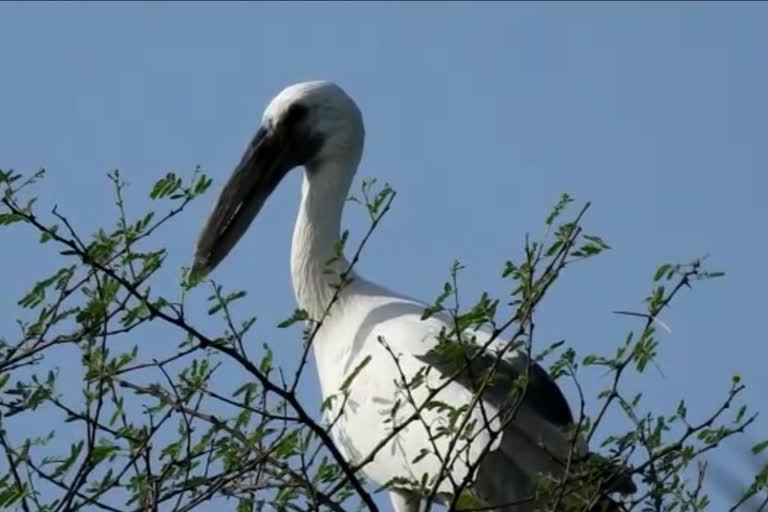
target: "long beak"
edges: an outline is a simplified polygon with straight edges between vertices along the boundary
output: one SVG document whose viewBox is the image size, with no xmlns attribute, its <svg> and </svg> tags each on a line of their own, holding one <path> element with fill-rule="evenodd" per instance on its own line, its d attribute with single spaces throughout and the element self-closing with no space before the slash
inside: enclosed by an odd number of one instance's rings
<svg viewBox="0 0 768 512">
<path fill-rule="evenodd" d="M 288 147 L 266 129 L 262 127 L 253 138 L 240 162 L 223 188 L 217 202 L 198 239 L 191 275 L 199 279 L 210 273 L 227 255 L 243 235 L 262 207 L 266 200 L 283 178 L 296 164 L 287 157 Z"/>
</svg>

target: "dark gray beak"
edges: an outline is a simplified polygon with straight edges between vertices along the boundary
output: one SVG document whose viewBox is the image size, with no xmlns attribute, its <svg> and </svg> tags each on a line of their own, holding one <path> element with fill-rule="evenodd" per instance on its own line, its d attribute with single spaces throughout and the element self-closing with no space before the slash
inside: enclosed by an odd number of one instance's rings
<svg viewBox="0 0 768 512">
<path fill-rule="evenodd" d="M 211 272 L 227 255 L 243 235 L 277 185 L 291 169 L 304 164 L 314 156 L 320 148 L 322 141 L 300 129 L 302 119 L 307 113 L 293 109 L 284 121 L 272 129 L 260 128 L 248 147 L 240 162 L 223 188 L 214 209 L 207 220 L 198 240 L 191 274 L 193 278 L 201 279 Z"/>
</svg>

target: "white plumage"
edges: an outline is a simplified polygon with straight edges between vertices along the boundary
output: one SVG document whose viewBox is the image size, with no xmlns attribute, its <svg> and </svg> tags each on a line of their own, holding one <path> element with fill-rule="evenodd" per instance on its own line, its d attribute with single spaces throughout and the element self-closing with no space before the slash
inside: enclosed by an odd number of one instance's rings
<svg viewBox="0 0 768 512">
<path fill-rule="evenodd" d="M 305 168 L 300 205 L 292 242 L 291 273 L 297 304 L 313 318 L 320 318 L 332 298 L 339 273 L 347 269 L 348 263 L 343 257 L 332 264 L 335 274 L 326 271 L 341 229 L 342 210 L 363 151 L 364 131 L 362 116 L 354 101 L 337 84 L 317 80 L 287 87 L 269 103 L 258 132 L 226 186 L 199 239 L 193 271 L 207 273 L 217 266 L 240 238 L 269 195 L 288 171 L 301 165 Z M 344 380 L 369 357 L 368 362 L 350 386 L 348 399 L 331 435 L 342 453 L 353 465 L 366 458 L 391 431 L 392 427 L 413 413 L 409 398 L 399 382 L 401 370 L 409 380 L 426 365 L 424 356 L 435 345 L 441 328 L 450 327 L 450 319 L 438 316 L 420 320 L 426 305 L 377 285 L 352 272 L 352 283 L 343 289 L 314 340 L 313 347 L 323 399 L 338 393 Z M 525 401 L 515 421 L 498 437 L 490 455 L 480 464 L 475 491 L 490 504 L 497 506 L 529 496 L 533 476 L 540 471 L 559 472 L 571 445 L 565 431 L 573 419 L 560 391 L 536 365 L 529 386 L 533 392 Z M 425 425 L 434 433 L 446 415 L 433 409 L 422 411 L 422 417 L 394 436 L 363 470 L 366 476 L 380 485 L 398 476 L 420 480 L 424 473 L 435 474 L 443 464 L 433 453 L 414 461 L 424 448 L 446 454 L 450 440 L 446 435 L 431 443 Z M 463 454 L 450 465 L 450 477 L 442 479 L 440 498 L 452 494 L 452 482 L 460 483 L 490 438 L 486 429 L 467 449 L 459 442 L 451 454 Z M 469 404 L 474 395 L 465 382 L 450 382 L 435 399 L 454 405 Z M 498 403 L 489 397 L 470 412 L 478 427 L 485 424 L 484 419 L 496 417 Z M 391 496 L 396 512 L 418 511 L 419 500 L 407 502 L 407 493 L 394 491 Z M 523 356 L 510 353 L 502 370 L 513 376 L 526 371 Z M 446 377 L 437 363 L 426 375 L 430 388 L 438 387 Z M 418 405 L 426 398 L 428 386 L 420 386 L 410 393 Z M 336 399 L 328 418 L 336 418 L 342 399 Z M 487 341 L 489 332 L 476 332 L 478 344 Z M 400 402 L 395 421 L 390 420 L 394 403 Z M 531 502 L 508 510 L 531 510 Z M 503 340 L 496 340 L 492 348 L 503 350 Z M 578 454 L 585 455 L 588 449 L 579 443 Z M 489 426 L 497 431 L 498 419 Z"/>
</svg>

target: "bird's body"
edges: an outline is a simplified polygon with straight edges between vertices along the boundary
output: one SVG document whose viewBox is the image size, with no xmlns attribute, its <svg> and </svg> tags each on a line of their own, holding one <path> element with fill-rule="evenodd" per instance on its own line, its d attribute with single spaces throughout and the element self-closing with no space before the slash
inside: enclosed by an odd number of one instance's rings
<svg viewBox="0 0 768 512">
<path fill-rule="evenodd" d="M 313 348 L 323 397 L 339 394 L 328 412 L 328 418 L 333 419 L 342 411 L 333 431 L 335 441 L 352 464 L 358 464 L 377 449 L 380 442 L 390 436 L 394 426 L 402 424 L 414 411 L 410 398 L 418 405 L 426 400 L 427 386 L 422 386 L 407 393 L 401 383 L 400 371 L 409 381 L 425 364 L 412 355 L 427 350 L 439 333 L 441 322 L 436 319 L 424 322 L 419 320 L 424 305 L 383 295 L 358 295 L 358 291 L 377 291 L 351 289 L 335 316 L 329 319 L 326 332 L 317 337 Z M 432 450 L 428 435 L 420 420 L 412 422 L 390 440 L 363 470 L 375 482 L 384 483 L 396 477 L 419 479 L 423 473 L 434 471 L 436 461 L 429 456 L 413 463 L 422 448 Z M 470 402 L 472 393 L 456 383 L 450 383 L 433 400 Z M 440 414 L 427 410 L 422 412 L 422 420 L 435 431 Z M 345 381 L 356 368 L 361 368 L 352 381 L 346 401 L 342 400 L 340 389 Z M 448 437 L 436 440 L 440 452 L 447 453 Z M 454 478 L 463 479 L 465 471 L 459 469 L 461 462 L 453 468 Z M 432 388 L 440 385 L 438 375 L 432 374 L 429 380 Z M 451 482 L 445 481 L 442 490 L 447 492 Z M 484 445 L 482 438 L 476 445 Z M 398 401 L 401 405 L 394 410 Z"/>
<path fill-rule="evenodd" d="M 349 268 L 343 256 L 331 262 L 340 233 L 343 206 L 362 155 L 364 135 L 362 117 L 355 103 L 338 86 L 329 82 L 307 82 L 286 88 L 267 106 L 261 128 L 223 192 L 199 240 L 194 271 L 210 272 L 229 252 L 283 176 L 293 167 L 305 166 L 299 211 L 292 241 L 291 273 L 297 304 L 313 319 L 324 318 L 312 344 L 324 402 L 332 396 L 327 414 L 335 444 L 352 466 L 365 462 L 362 473 L 381 486 L 397 477 L 420 481 L 424 474 L 434 475 L 446 470 L 437 497 L 447 499 L 472 469 L 473 489 L 487 504 L 498 506 L 530 497 L 534 475 L 544 472 L 559 474 L 571 448 L 572 415 L 561 392 L 538 365 L 530 365 L 529 392 L 513 421 L 495 439 L 488 456 L 477 462 L 501 424 L 498 413 L 503 406 L 498 385 L 478 402 L 468 379 L 448 379 L 450 372 L 428 353 L 437 345 L 441 330 L 453 328 L 450 318 L 438 314 L 422 320 L 425 304 L 388 290 L 352 272 L 350 282 L 334 297 L 340 274 Z M 475 435 L 453 445 L 451 436 L 436 435 L 449 423 L 445 411 L 437 407 L 421 409 L 419 417 L 393 435 L 392 430 L 407 418 L 428 398 L 460 409 L 476 402 L 465 425 L 474 424 Z M 512 378 L 525 374 L 528 364 L 523 353 L 506 352 L 499 371 Z M 417 511 L 420 501 L 406 502 L 406 492 L 394 491 L 391 499 L 398 512 Z M 426 377 L 423 385 L 408 389 L 402 382 L 409 382 L 419 373 Z M 476 343 L 489 341 L 490 331 L 475 331 Z M 576 456 L 587 456 L 587 448 L 582 441 L 576 442 Z M 503 510 L 532 511 L 530 499 L 519 506 Z M 493 350 L 507 350 L 503 338 L 490 344 Z M 439 394 L 430 393 L 441 385 Z"/>
<path fill-rule="evenodd" d="M 414 410 L 406 403 L 398 408 L 396 421 L 387 420 L 396 401 L 407 402 L 397 384 L 400 370 L 409 379 L 425 364 L 411 355 L 425 353 L 436 340 L 444 321 L 439 316 L 421 321 L 425 305 L 366 280 L 353 271 L 350 282 L 332 299 L 340 275 L 350 267 L 344 256 L 328 266 L 327 262 L 340 235 L 341 209 L 351 181 L 340 179 L 329 186 L 326 176 L 352 177 L 357 163 L 355 158 L 343 163 L 324 161 L 308 165 L 302 186 L 302 195 L 292 242 L 291 267 L 292 281 L 298 305 L 314 319 L 323 318 L 323 323 L 312 342 L 323 400 L 339 393 L 344 382 L 367 358 L 369 363 L 356 374 L 345 404 L 340 397 L 332 401 L 326 417 L 335 422 L 332 434 L 339 448 L 352 464 L 359 463 L 378 448 L 380 455 L 365 466 L 364 471 L 373 481 L 384 483 L 397 476 L 418 478 L 435 463 L 427 457 L 412 464 L 413 455 L 430 444 L 421 422 L 414 422 L 393 437 L 385 447 L 378 447 L 379 442 L 391 435 L 392 427 Z M 438 398 L 471 400 L 471 393 L 457 384 L 450 382 Z M 416 404 L 422 403 L 424 388 L 411 391 Z M 434 413 L 425 410 L 422 415 L 428 424 L 434 421 Z M 324 318 L 325 309 L 333 301 L 332 308 Z M 445 446 L 447 437 L 436 441 Z M 340 170 L 341 164 L 350 168 Z M 337 168 L 325 169 L 329 165 Z"/>
</svg>

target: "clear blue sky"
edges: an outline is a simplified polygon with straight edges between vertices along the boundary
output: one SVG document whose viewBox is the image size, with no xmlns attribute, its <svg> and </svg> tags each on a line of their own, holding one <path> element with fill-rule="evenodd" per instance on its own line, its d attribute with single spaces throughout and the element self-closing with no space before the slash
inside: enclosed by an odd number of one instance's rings
<svg viewBox="0 0 768 512">
<path fill-rule="evenodd" d="M 137 215 L 151 206 L 144 192 L 161 173 L 172 170 L 186 175 L 198 164 L 215 179 L 210 194 L 160 236 L 170 252 L 168 269 L 159 277 L 158 289 L 171 290 L 180 266 L 189 263 L 197 233 L 221 184 L 239 158 L 272 95 L 296 80 L 327 79 L 339 82 L 362 106 L 367 130 L 366 150 L 359 176 L 389 181 L 399 192 L 393 209 L 366 251 L 360 269 L 370 278 L 427 301 L 437 294 L 455 258 L 466 264 L 462 287 L 467 301 L 485 290 L 500 296 L 506 290 L 498 275 L 505 259 L 519 257 L 526 230 L 538 233 L 547 212 L 562 191 L 593 204 L 586 227 L 605 238 L 615 249 L 567 272 L 542 309 L 538 326 L 541 344 L 565 337 L 582 354 L 611 350 L 636 323 L 610 313 L 616 309 L 640 309 L 656 265 L 710 254 L 709 265 L 728 274 L 684 293 L 663 318 L 673 332 L 663 336 L 659 366 L 632 384 L 645 390 L 649 409 L 669 411 L 681 396 L 688 399 L 691 418 L 702 418 L 725 393 L 733 372 L 745 377 L 748 403 L 768 415 L 765 320 L 768 136 L 768 3 L 485 3 L 469 4 L 235 3 L 101 4 L 3 3 L 0 9 L 0 168 L 30 172 L 44 166 L 50 174 L 39 190 L 39 205 L 57 205 L 85 234 L 114 221 L 114 207 L 106 172 L 117 167 L 130 182 L 129 211 Z M 277 190 L 248 234 L 213 277 L 229 288 L 245 287 L 250 293 L 237 312 L 259 315 L 253 350 L 269 339 L 289 366 L 299 347 L 298 329 L 286 333 L 273 327 L 294 309 L 288 263 L 290 236 L 299 195 L 300 173 L 295 173 Z M 2 232 L 0 308 L 16 312 L 15 300 L 55 261 L 24 228 Z M 727 445 L 715 464 L 744 477 L 738 451 L 748 446 L 739 442 Z M 607 377 L 595 370 L 585 374 L 587 390 L 592 393 L 608 385 Z M 350 212 L 345 222 L 358 240 L 366 224 L 360 211 Z M 314 372 L 308 374 L 301 392 L 311 404 L 319 401 Z M 0 336 L 15 334 L 14 313 L 0 318 Z M 768 420 L 762 418 L 751 432 L 756 438 L 768 435 Z M 190 298 L 202 312 L 207 291 L 199 290 Z M 176 344 L 176 339 L 144 339 L 129 343 Z M 199 323 L 211 332 L 222 324 L 204 317 Z M 713 486 L 714 510 L 726 509 Z"/>
</svg>

